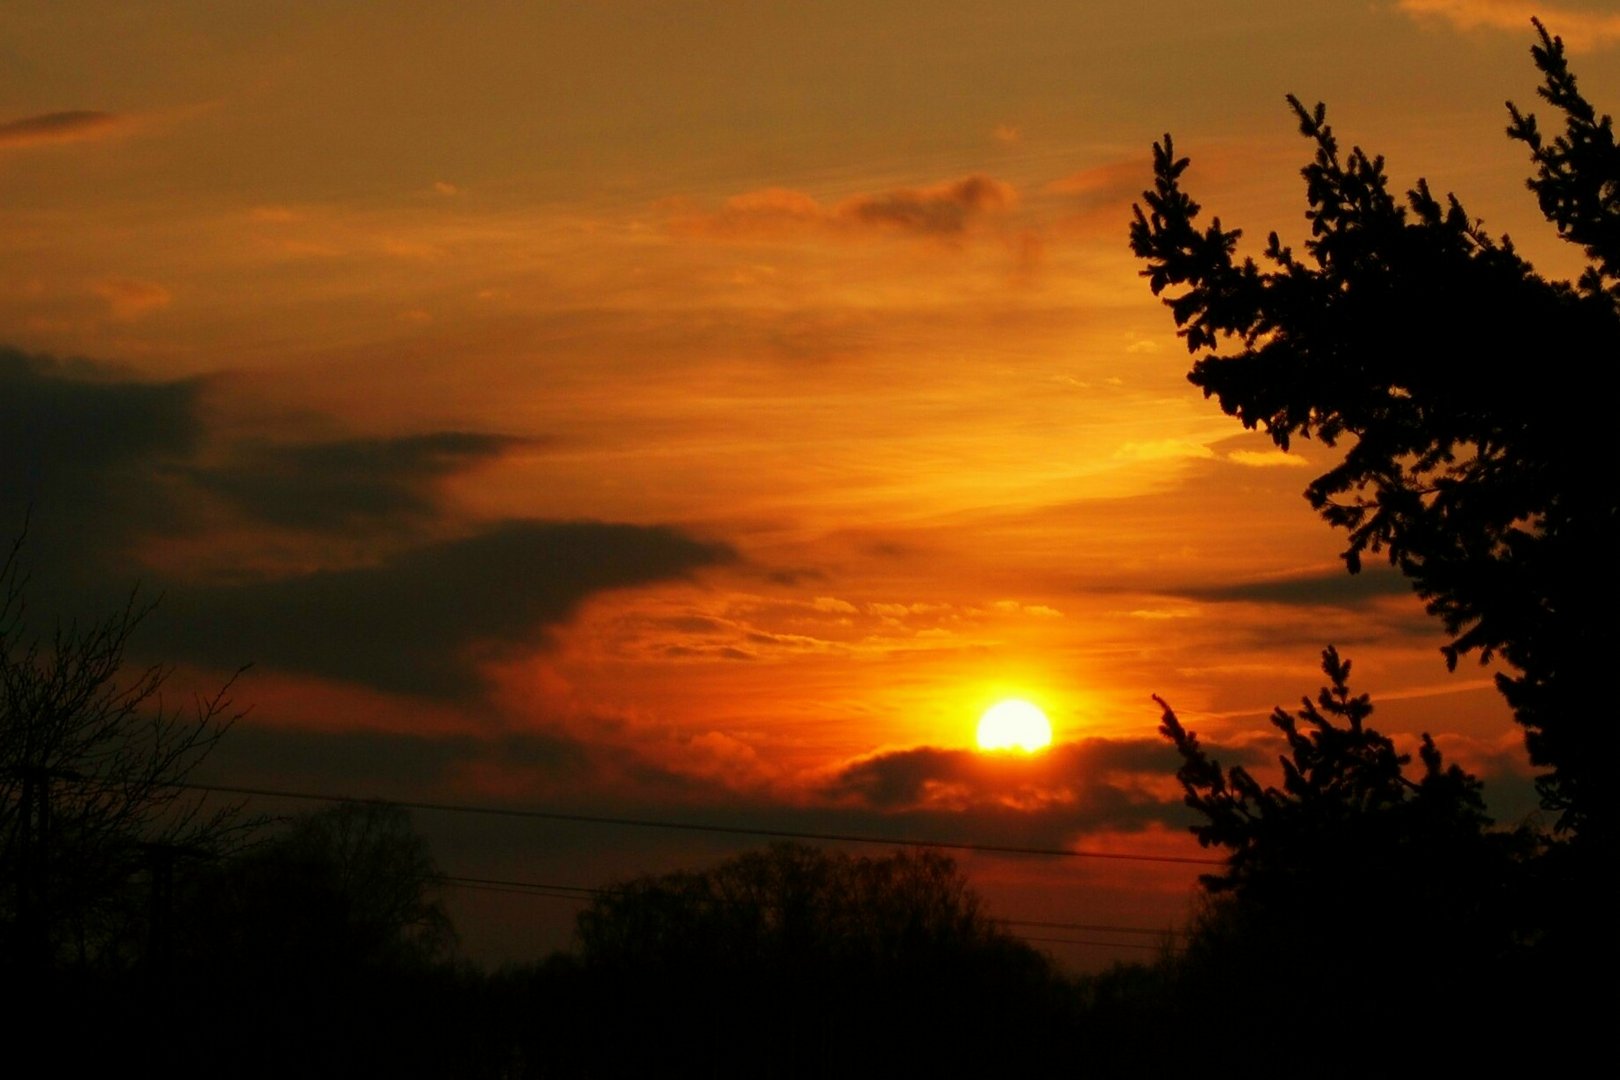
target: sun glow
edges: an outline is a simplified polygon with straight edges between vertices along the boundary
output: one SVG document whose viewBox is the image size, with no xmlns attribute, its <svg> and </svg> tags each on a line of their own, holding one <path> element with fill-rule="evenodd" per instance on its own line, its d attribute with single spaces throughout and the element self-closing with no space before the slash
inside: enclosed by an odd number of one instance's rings
<svg viewBox="0 0 1620 1080">
<path fill-rule="evenodd" d="M 1006 699 L 993 705 L 982 714 L 977 729 L 977 742 L 980 749 L 988 751 L 1000 751 L 1018 749 L 1031 753 L 1044 748 L 1052 742 L 1052 732 L 1050 722 L 1042 710 L 1030 702 L 1018 699 Z"/>
</svg>

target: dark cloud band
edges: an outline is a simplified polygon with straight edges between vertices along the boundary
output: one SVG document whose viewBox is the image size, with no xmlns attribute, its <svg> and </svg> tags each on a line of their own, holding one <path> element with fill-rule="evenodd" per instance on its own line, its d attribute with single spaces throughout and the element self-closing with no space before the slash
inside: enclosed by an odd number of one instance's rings
<svg viewBox="0 0 1620 1080">
<path fill-rule="evenodd" d="M 134 382 L 90 361 L 63 362 L 0 348 L 0 517 L 14 528 L 29 518 L 28 565 L 60 589 L 50 602 L 71 612 L 102 609 L 139 578 L 164 600 L 143 631 L 142 644 L 170 660 L 233 667 L 248 663 L 401 693 L 443 698 L 477 696 L 486 663 L 546 644 L 548 633 L 597 593 L 677 578 L 735 558 L 727 545 L 694 538 L 672 527 L 587 521 L 509 520 L 473 525 L 457 520 L 440 493 L 443 481 L 534 440 L 456 431 L 298 443 L 236 442 L 206 424 L 200 382 Z M 138 553 L 181 536 L 205 541 L 220 526 L 245 535 L 272 533 L 297 571 L 229 564 L 153 573 Z M 332 565 L 331 550 L 343 550 L 345 563 Z"/>
<path fill-rule="evenodd" d="M 506 521 L 467 537 L 415 547 L 371 566 L 231 585 L 189 588 L 164 604 L 168 640 L 188 656 L 223 667 L 249 660 L 275 668 L 363 684 L 387 691 L 436 697 L 469 696 L 481 689 L 480 663 L 544 644 L 547 631 L 571 616 L 585 599 L 599 592 L 675 578 L 733 557 L 729 547 L 693 539 L 672 528 L 592 522 Z"/>
<path fill-rule="evenodd" d="M 75 141 L 98 137 L 116 130 L 123 123 L 119 117 L 104 112 L 85 110 L 70 110 L 37 115 L 0 123 L 0 147 L 24 146 L 42 143 Z"/>
</svg>

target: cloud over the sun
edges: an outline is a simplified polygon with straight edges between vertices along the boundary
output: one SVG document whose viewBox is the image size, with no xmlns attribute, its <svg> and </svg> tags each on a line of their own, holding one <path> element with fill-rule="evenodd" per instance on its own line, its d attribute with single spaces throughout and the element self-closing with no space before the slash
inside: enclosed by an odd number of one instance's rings
<svg viewBox="0 0 1620 1080">
<path fill-rule="evenodd" d="M 1013 812 L 1060 819 L 1084 830 L 1143 827 L 1152 823 L 1182 823 L 1182 792 L 1173 777 L 1178 763 L 1174 749 L 1161 739 L 1090 739 L 1058 744 L 1039 754 L 988 754 L 960 748 L 920 747 L 884 752 L 846 764 L 825 781 L 820 793 L 837 804 L 865 807 L 886 812 L 945 811 L 956 813 Z"/>
</svg>

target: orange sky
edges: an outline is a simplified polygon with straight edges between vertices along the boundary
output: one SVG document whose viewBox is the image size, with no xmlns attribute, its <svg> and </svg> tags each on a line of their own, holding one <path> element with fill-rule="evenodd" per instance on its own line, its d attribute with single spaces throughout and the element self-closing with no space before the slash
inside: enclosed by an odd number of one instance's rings
<svg viewBox="0 0 1620 1080">
<path fill-rule="evenodd" d="M 1552 274 L 1576 265 L 1539 221 L 1501 102 L 1534 100 L 1530 13 L 1570 40 L 1582 86 L 1598 104 L 1620 101 L 1620 18 L 1605 3 L 1423 0 L 1354 4 L 815 3 L 128 4 L 22 0 L 0 28 L 0 405 L 7 424 L 0 510 L 15 531 L 29 506 L 35 608 L 107 606 L 137 580 L 165 597 L 141 644 L 203 684 L 252 661 L 239 698 L 256 706 L 209 767 L 209 778 L 265 786 L 863 833 L 1190 854 L 1150 693 L 1231 753 L 1258 754 L 1267 711 L 1316 687 L 1320 648 L 1336 642 L 1403 740 L 1434 729 L 1444 748 L 1491 778 L 1504 813 L 1527 811 L 1519 739 L 1481 669 L 1445 673 L 1439 629 L 1389 573 L 1342 574 L 1338 541 L 1299 498 L 1323 449 L 1284 455 L 1224 417 L 1183 379 L 1189 360 L 1124 243 L 1131 203 L 1150 179 L 1149 144 L 1168 129 L 1195 162 L 1187 186 L 1229 225 L 1301 235 L 1300 142 L 1282 95 L 1326 100 L 1340 137 L 1384 154 L 1399 185 L 1425 175 Z M 748 842 L 607 831 L 591 838 L 418 818 L 452 873 L 580 883 L 717 856 Z M 1162 926 L 1186 913 L 1190 869 L 974 858 L 968 866 L 1004 915 Z M 966 753 L 979 711 L 1005 694 L 1042 703 L 1064 745 L 1033 762 L 989 764 Z M 470 949 L 492 957 L 560 943 L 487 898 L 459 898 Z M 1063 956 L 1083 967 L 1113 953 L 1070 947 Z"/>
</svg>

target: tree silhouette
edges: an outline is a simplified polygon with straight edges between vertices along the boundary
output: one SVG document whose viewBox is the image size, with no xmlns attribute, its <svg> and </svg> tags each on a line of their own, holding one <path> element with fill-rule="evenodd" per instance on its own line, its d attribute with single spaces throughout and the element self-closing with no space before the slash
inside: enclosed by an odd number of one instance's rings
<svg viewBox="0 0 1620 1080">
<path fill-rule="evenodd" d="M 778 844 L 765 851 L 748 853 L 709 869 L 638 878 L 605 891 L 579 917 L 578 930 L 584 956 L 592 962 L 680 963 L 815 959 L 845 956 L 868 965 L 904 962 L 934 950 L 971 948 L 1002 941 L 1006 935 L 982 912 L 980 903 L 949 858 L 933 851 L 899 852 L 882 859 L 860 858 L 801 845 Z"/>
<path fill-rule="evenodd" d="M 1270 270 L 1236 254 L 1241 231 L 1196 224 L 1201 208 L 1180 186 L 1189 159 L 1176 157 L 1169 134 L 1154 149 L 1155 186 L 1136 209 L 1130 241 L 1155 294 L 1163 294 L 1195 362 L 1188 378 L 1248 428 L 1261 428 L 1284 450 L 1296 436 L 1345 447 L 1340 462 L 1309 485 L 1305 496 L 1330 524 L 1348 532 L 1344 561 L 1356 573 L 1365 554 L 1383 554 L 1403 572 L 1452 637 L 1442 651 L 1451 667 L 1464 655 L 1499 656 L 1515 669 L 1496 678 L 1525 733 L 1531 760 L 1550 769 L 1539 781 L 1543 804 L 1559 814 L 1559 824 L 1608 851 L 1615 831 L 1614 726 L 1594 718 L 1613 642 L 1620 529 L 1620 489 L 1609 470 L 1613 406 L 1591 381 L 1620 351 L 1620 161 L 1609 116 L 1600 117 L 1577 89 L 1560 41 L 1535 22 L 1541 43 L 1531 50 L 1545 81 L 1538 93 L 1564 115 L 1564 132 L 1548 142 L 1532 117 L 1511 106 L 1510 136 L 1527 144 L 1538 172 L 1529 184 L 1561 237 L 1584 248 L 1588 264 L 1578 284 L 1546 280 L 1516 253 L 1510 241 L 1489 236 L 1452 195 L 1441 201 L 1421 179 L 1402 204 L 1389 189 L 1382 158 L 1342 149 L 1319 106 L 1287 98 L 1316 156 L 1303 170 L 1312 232 L 1301 259 L 1272 232 L 1262 255 Z"/>
<path fill-rule="evenodd" d="M 1293 713 L 1277 708 L 1270 719 L 1285 741 L 1280 785 L 1263 784 L 1241 766 L 1223 770 L 1165 703 L 1161 731 L 1183 758 L 1177 777 L 1201 822 L 1192 828 L 1202 845 L 1227 852 L 1226 870 L 1203 877 L 1207 897 L 1171 984 L 1189 1021 L 1224 1039 L 1263 1038 L 1277 1048 L 1325 1059 L 1328 1075 L 1369 1075 L 1389 1069 L 1388 1047 L 1379 1039 L 1348 1040 L 1324 1027 L 1324 1017 L 1344 1032 L 1374 1033 L 1421 1017 L 1437 1033 L 1468 1022 L 1525 978 L 1524 947 L 1536 931 L 1535 916 L 1524 911 L 1529 834 L 1491 831 L 1477 779 L 1454 764 L 1447 766 L 1427 733 L 1420 742 L 1421 774 L 1408 776 L 1411 758 L 1366 722 L 1374 710 L 1368 696 L 1349 690 L 1350 664 L 1329 647 L 1322 656 L 1329 683 Z M 1459 1047 L 1445 1035 L 1412 1046 L 1413 1061 L 1459 1065 Z M 1525 1042 L 1499 1036 L 1491 1052 L 1518 1054 Z"/>
<path fill-rule="evenodd" d="M 161 695 L 170 670 L 159 665 L 129 673 L 124 658 L 131 636 L 148 610 L 132 600 L 94 624 L 59 626 L 49 638 L 32 637 L 27 625 L 18 540 L 0 567 L 0 959 L 30 970 L 126 966 L 144 954 L 159 928 L 148 921 L 179 856 L 218 854 L 228 848 L 246 824 L 232 807 L 209 809 L 179 786 L 236 720 L 226 687 L 187 710 L 167 709 Z"/>
<path fill-rule="evenodd" d="M 173 956 L 155 995 L 128 1018 L 130 1030 L 166 1030 L 164 1016 L 187 1015 L 194 1030 L 154 1051 L 153 1057 L 182 1074 L 252 1076 L 325 1075 L 459 1075 L 455 1023 L 467 1020 L 448 958 L 455 932 L 437 894 L 443 880 L 406 810 L 388 803 L 345 802 L 283 822 L 278 829 L 187 879 L 179 893 Z"/>
<path fill-rule="evenodd" d="M 341 802 L 325 810 L 291 819 L 280 830 L 224 864 L 198 890 L 194 946 L 234 965 L 265 971 L 287 968 L 289 978 L 320 978 L 322 972 L 418 967 L 444 958 L 455 941 L 455 930 L 437 894 L 444 883 L 425 841 L 414 829 L 406 809 L 383 802 Z"/>
<path fill-rule="evenodd" d="M 1165 703 L 1160 731 L 1175 745 L 1183 761 L 1176 775 L 1186 794 L 1185 802 L 1204 819 L 1192 829 L 1202 845 L 1228 851 L 1226 871 L 1201 877 L 1207 889 L 1278 918 L 1289 909 L 1309 909 L 1316 918 L 1326 910 L 1359 908 L 1370 894 L 1444 890 L 1475 894 L 1479 871 L 1461 872 L 1468 860 L 1498 872 L 1504 864 L 1498 857 L 1517 843 L 1508 834 L 1490 833 L 1479 781 L 1456 765 L 1446 766 L 1430 735 L 1423 734 L 1419 754 L 1423 768 L 1419 780 L 1406 775 L 1411 756 L 1398 752 L 1392 740 L 1365 723 L 1374 709 L 1367 694 L 1353 695 L 1348 686 L 1351 664 L 1330 647 L 1323 652 L 1323 670 L 1330 682 L 1294 714 L 1276 708 L 1270 722 L 1284 737 L 1289 753 L 1279 757 L 1282 786 L 1263 785 L 1240 765 L 1223 771 Z"/>
<path fill-rule="evenodd" d="M 904 1074 L 989 1068 L 1004 1051 L 1003 1033 L 1018 1029 L 1027 1055 L 1040 1057 L 1054 1031 L 1054 977 L 1044 958 L 991 920 L 951 860 L 935 852 L 903 851 L 881 858 L 862 858 L 800 845 L 780 844 L 702 870 L 644 877 L 605 890 L 578 917 L 585 1000 L 600 1003 L 585 1021 L 592 1053 L 584 1071 L 603 1075 L 636 1073 L 645 1067 L 682 1075 L 825 1076 L 885 1072 Z"/>
</svg>

